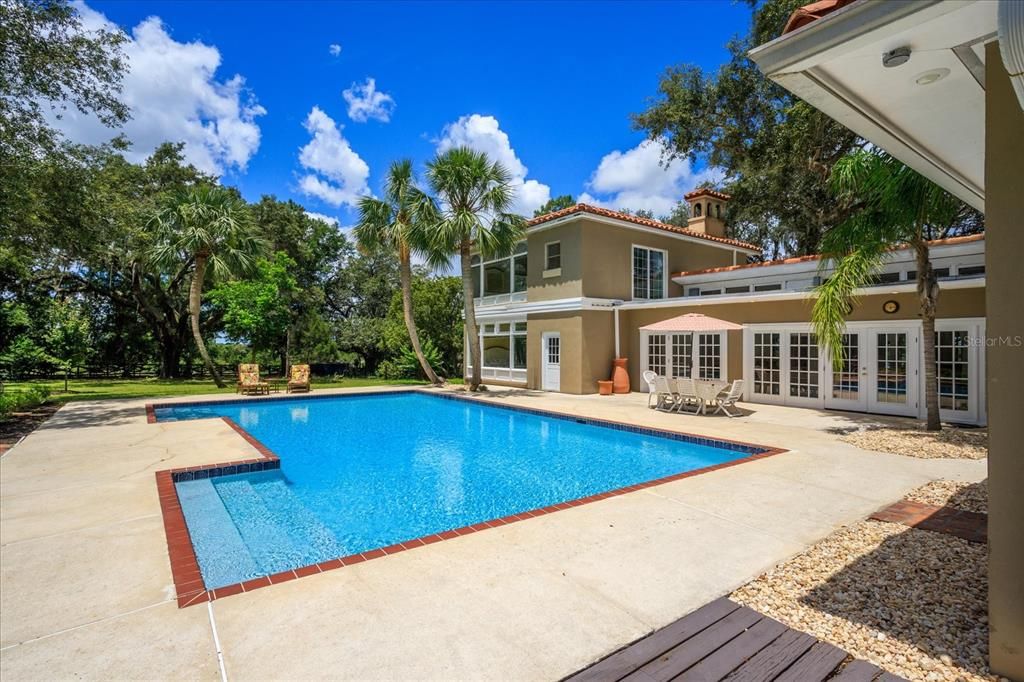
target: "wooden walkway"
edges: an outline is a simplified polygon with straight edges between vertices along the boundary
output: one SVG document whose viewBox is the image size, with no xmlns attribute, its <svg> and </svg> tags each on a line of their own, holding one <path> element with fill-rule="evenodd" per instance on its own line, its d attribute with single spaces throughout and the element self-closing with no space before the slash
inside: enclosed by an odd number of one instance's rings
<svg viewBox="0 0 1024 682">
<path fill-rule="evenodd" d="M 571 682 L 626 680 L 633 682 L 659 682 L 663 680 L 683 680 L 691 682 L 709 682 L 727 679 L 731 682 L 759 682 L 773 680 L 792 682 L 832 680 L 839 682 L 895 682 L 902 679 L 864 661 L 854 660 L 844 651 L 723 597 L 666 626 L 567 678 Z"/>
</svg>

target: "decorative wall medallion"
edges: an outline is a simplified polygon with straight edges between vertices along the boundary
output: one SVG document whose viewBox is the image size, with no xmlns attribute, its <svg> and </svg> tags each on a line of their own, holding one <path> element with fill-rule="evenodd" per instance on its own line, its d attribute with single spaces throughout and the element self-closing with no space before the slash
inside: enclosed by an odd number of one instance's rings
<svg viewBox="0 0 1024 682">
<path fill-rule="evenodd" d="M 889 300 L 884 302 L 882 308 L 885 313 L 889 314 L 893 314 L 899 311 L 900 306 L 898 302 L 894 300 Z"/>
</svg>

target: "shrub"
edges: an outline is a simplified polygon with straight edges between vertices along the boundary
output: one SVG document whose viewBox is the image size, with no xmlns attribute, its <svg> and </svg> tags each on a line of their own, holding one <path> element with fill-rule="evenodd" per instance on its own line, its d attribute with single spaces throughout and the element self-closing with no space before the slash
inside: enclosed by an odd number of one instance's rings
<svg viewBox="0 0 1024 682">
<path fill-rule="evenodd" d="M 30 409 L 44 403 L 49 395 L 49 390 L 40 386 L 31 386 L 26 388 L 5 390 L 0 396 L 0 418 L 6 417 L 9 413 Z"/>
</svg>

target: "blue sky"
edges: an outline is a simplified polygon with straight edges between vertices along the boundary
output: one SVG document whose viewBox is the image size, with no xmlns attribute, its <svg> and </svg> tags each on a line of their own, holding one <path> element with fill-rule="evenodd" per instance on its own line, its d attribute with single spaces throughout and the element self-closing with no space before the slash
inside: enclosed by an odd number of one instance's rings
<svg viewBox="0 0 1024 682">
<path fill-rule="evenodd" d="M 729 2 L 608 2 L 450 3 L 92 2 L 80 6 L 89 27 L 115 22 L 134 38 L 126 49 L 132 68 L 124 93 L 136 116 L 125 130 L 142 157 L 163 137 L 185 140 L 190 159 L 238 187 L 250 201 L 266 193 L 297 200 L 311 211 L 337 218 L 344 225 L 354 222 L 353 202 L 360 193 L 377 192 L 389 161 L 408 155 L 420 166 L 439 148 L 464 143 L 484 149 L 510 166 L 519 188 L 521 210 L 529 210 L 546 197 L 568 193 L 613 208 L 649 208 L 658 213 L 714 171 L 679 162 L 666 169 L 657 165 L 657 145 L 642 145 L 644 135 L 630 128 L 629 114 L 642 110 L 667 65 L 692 62 L 712 70 L 727 57 L 725 41 L 746 31 L 750 13 L 746 5 Z M 110 135 L 92 121 L 71 115 L 62 124 L 73 138 L 91 142 Z"/>
</svg>

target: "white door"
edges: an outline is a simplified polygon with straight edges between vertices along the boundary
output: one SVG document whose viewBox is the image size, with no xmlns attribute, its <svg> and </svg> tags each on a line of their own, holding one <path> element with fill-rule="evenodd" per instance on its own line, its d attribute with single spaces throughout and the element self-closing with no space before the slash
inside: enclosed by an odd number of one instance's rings
<svg viewBox="0 0 1024 682">
<path fill-rule="evenodd" d="M 547 332 L 542 335 L 542 357 L 541 368 L 542 376 L 541 380 L 542 390 L 551 391 L 560 391 L 560 334 L 556 332 Z"/>
<path fill-rule="evenodd" d="M 868 395 L 868 412 L 903 415 L 918 415 L 918 360 L 920 352 L 918 331 L 914 328 L 886 327 L 865 329 L 868 346 Z"/>
<path fill-rule="evenodd" d="M 867 411 L 868 384 L 868 373 L 866 333 L 862 330 L 853 330 L 842 334 L 842 346 L 843 364 L 837 367 L 829 356 L 827 364 L 825 400 L 825 408 L 855 411 Z"/>
</svg>

